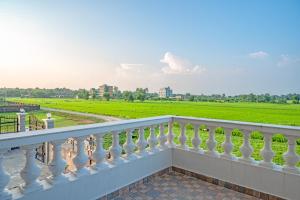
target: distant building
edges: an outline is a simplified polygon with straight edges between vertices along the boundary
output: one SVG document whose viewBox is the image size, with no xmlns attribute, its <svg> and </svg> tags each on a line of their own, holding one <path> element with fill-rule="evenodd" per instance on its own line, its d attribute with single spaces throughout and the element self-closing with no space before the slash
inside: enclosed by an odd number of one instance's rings
<svg viewBox="0 0 300 200">
<path fill-rule="evenodd" d="M 180 94 L 176 94 L 178 95 L 175 95 L 175 99 L 178 100 L 184 100 L 184 95 Z"/>
<path fill-rule="evenodd" d="M 172 97 L 173 93 L 173 92 L 170 87 L 165 87 L 167 88 L 161 88 L 159 91 L 159 97 L 162 98 L 167 98 Z"/>
<path fill-rule="evenodd" d="M 99 97 L 99 91 L 95 88 L 91 88 L 89 92 L 89 98 L 95 98 Z"/>
<path fill-rule="evenodd" d="M 116 94 L 118 91 L 118 87 L 114 86 L 110 86 L 106 84 L 102 84 L 104 85 L 99 86 L 99 96 L 102 97 L 103 97 L 105 93 L 107 93 L 111 96 L 109 97 L 113 97 L 115 93 Z"/>
</svg>

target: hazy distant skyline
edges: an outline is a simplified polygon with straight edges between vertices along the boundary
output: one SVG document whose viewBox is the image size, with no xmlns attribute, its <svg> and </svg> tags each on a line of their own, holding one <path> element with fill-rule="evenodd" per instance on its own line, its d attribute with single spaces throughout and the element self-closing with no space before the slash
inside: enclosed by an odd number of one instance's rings
<svg viewBox="0 0 300 200">
<path fill-rule="evenodd" d="M 209 94 L 216 93 L 229 95 L 247 93 L 269 93 L 273 94 L 300 93 L 300 1 L 194 1 L 131 1 L 23 1 L 0 1 L 0 87 L 18 87 L 22 88 L 33 87 L 47 88 L 64 87 L 75 89 L 96 87 L 105 83 L 118 86 L 122 90 L 133 90 L 137 87 L 147 87 L 153 92 L 162 87 L 169 86 L 177 93 Z"/>
</svg>

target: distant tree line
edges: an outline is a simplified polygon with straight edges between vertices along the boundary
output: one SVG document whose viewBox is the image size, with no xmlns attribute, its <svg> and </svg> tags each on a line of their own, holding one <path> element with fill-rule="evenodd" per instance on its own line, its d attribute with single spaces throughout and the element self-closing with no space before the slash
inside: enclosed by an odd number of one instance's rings
<svg viewBox="0 0 300 200">
<path fill-rule="evenodd" d="M 76 94 L 78 91 L 65 88 L 46 89 L 38 88 L 25 88 L 27 89 L 19 88 L 0 88 L 0 96 L 1 98 L 12 97 L 31 98 L 73 98 L 77 95 Z"/>
<path fill-rule="evenodd" d="M 176 100 L 183 101 L 216 102 L 254 102 L 277 103 L 283 104 L 288 103 L 300 104 L 300 94 L 292 93 L 294 94 L 278 95 L 272 95 L 268 93 L 264 94 L 252 94 L 254 93 L 240 95 L 228 96 L 224 94 L 200 95 L 193 95 L 189 93 L 182 95 L 175 95 L 169 98 L 159 98 L 158 93 L 149 93 L 147 88 L 138 88 L 134 91 L 120 91 L 114 92 L 113 96 L 110 96 L 108 93 L 103 95 L 103 97 L 97 97 L 94 92 L 89 91 L 85 89 L 71 90 L 72 89 L 62 88 L 49 89 L 41 88 L 29 88 L 25 89 L 19 88 L 0 88 L 0 101 L 2 101 L 8 97 L 33 98 L 67 98 L 94 99 L 101 98 L 105 100 L 116 99 L 122 99 L 129 102 L 137 101 L 154 100 L 159 100 L 172 101 Z"/>
<path fill-rule="evenodd" d="M 207 95 L 201 94 L 203 95 L 191 95 L 187 94 L 186 96 L 189 101 L 193 101 L 212 102 L 254 102 L 261 103 L 259 102 L 272 103 L 280 103 L 278 104 L 290 103 L 299 104 L 300 102 L 300 94 L 296 94 L 296 93 L 292 94 L 282 95 L 271 95 L 267 93 L 265 94 L 261 94 L 255 95 L 257 94 L 249 93 L 251 94 L 246 94 L 230 96 L 226 96 L 225 94 L 219 95 L 220 94 Z"/>
</svg>

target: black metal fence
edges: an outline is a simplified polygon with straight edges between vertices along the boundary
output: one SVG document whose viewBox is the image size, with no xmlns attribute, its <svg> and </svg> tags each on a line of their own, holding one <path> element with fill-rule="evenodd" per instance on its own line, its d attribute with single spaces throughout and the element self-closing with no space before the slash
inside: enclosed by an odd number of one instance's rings
<svg viewBox="0 0 300 200">
<path fill-rule="evenodd" d="M 30 114 L 29 117 L 29 130 L 31 131 L 36 130 L 40 130 L 45 129 L 45 125 L 43 121 L 38 119 L 34 114 Z"/>
<path fill-rule="evenodd" d="M 18 130 L 19 122 L 18 118 L 17 116 L 5 115 L 0 115 L 0 134 L 9 133 L 14 133 L 20 131 Z"/>
<path fill-rule="evenodd" d="M 30 114 L 29 117 L 29 129 L 30 131 L 39 130 L 45 129 L 45 125 L 43 121 L 37 118 L 34 114 Z M 36 147 L 36 154 L 35 158 L 40 161 L 44 163 L 46 163 L 46 156 L 48 145 L 46 143 L 42 143 L 37 149 Z"/>
<path fill-rule="evenodd" d="M 33 111 L 40 110 L 40 105 L 32 104 L 26 104 L 17 102 L 13 102 L 5 101 L 6 102 L 1 101 L 0 104 L 0 113 L 15 112 L 19 112 L 21 108 L 28 112 Z"/>
</svg>

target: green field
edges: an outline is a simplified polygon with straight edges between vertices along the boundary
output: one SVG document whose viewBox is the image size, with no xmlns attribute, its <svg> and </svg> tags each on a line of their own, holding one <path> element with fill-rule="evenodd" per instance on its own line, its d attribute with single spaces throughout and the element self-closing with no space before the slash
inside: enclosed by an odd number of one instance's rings
<svg viewBox="0 0 300 200">
<path fill-rule="evenodd" d="M 19 101 L 27 103 L 32 103 L 39 104 L 43 107 L 56 108 L 60 109 L 100 114 L 115 116 L 125 118 L 137 118 L 164 115 L 176 115 L 200 117 L 220 119 L 234 120 L 285 125 L 300 126 L 300 105 L 286 104 L 245 103 L 217 103 L 195 102 L 170 102 L 162 101 L 136 102 L 132 103 L 121 101 L 111 101 L 85 100 L 63 99 L 10 99 L 13 101 Z M 287 151 L 287 141 L 285 137 L 281 135 L 275 135 L 273 138 L 272 148 L 275 153 L 274 162 L 281 165 L 284 164 L 282 154 Z M 251 136 L 251 144 L 254 149 L 252 157 L 257 160 L 261 160 L 260 151 L 263 147 L 263 134 L 254 131 Z M 239 157 L 241 153 L 239 149 L 243 142 L 242 132 L 234 130 L 232 139 L 234 144 L 233 154 Z M 217 149 L 220 152 L 224 151 L 221 145 L 225 138 L 222 129 L 216 133 Z M 193 136 L 193 128 L 188 126 L 187 131 L 188 143 L 191 147 L 191 139 Z M 202 141 L 206 141 L 209 136 L 205 131 L 200 133 Z M 175 124 L 174 131 L 177 136 L 175 140 L 178 144 L 179 127 Z M 107 149 L 111 142 L 110 135 L 105 139 L 105 146 Z M 298 144 L 296 148 L 298 154 L 300 154 L 300 140 L 298 140 Z M 121 143 L 125 142 L 125 136 L 121 135 Z M 203 142 L 201 146 L 206 150 L 206 144 Z M 150 132 L 146 131 L 146 137 Z"/>
<path fill-rule="evenodd" d="M 277 104 L 255 103 L 221 103 L 199 102 L 171 102 L 163 101 L 135 102 L 133 103 L 121 101 L 110 101 L 88 100 L 62 99 L 9 99 L 12 101 L 16 101 L 39 104 L 43 107 L 56 108 L 67 110 L 115 116 L 123 118 L 137 118 L 164 115 L 174 115 L 189 116 L 209 118 L 245 121 L 249 122 L 253 122 L 277 124 L 297 126 L 300 126 L 300 105 L 292 104 Z"/>
<path fill-rule="evenodd" d="M 52 116 L 53 119 L 54 117 L 55 122 L 55 126 L 56 128 L 69 126 L 82 125 L 86 124 L 99 123 L 103 122 L 103 120 L 97 118 L 89 117 L 85 117 L 77 115 L 63 113 L 57 112 L 51 112 Z M 26 127 L 28 127 L 29 119 L 28 117 L 30 114 L 34 114 L 39 120 L 45 119 L 47 113 L 48 112 L 40 110 L 42 111 L 29 112 L 26 118 Z M 15 113 L 0 113 L 0 116 L 14 116 L 17 114 Z"/>
</svg>

